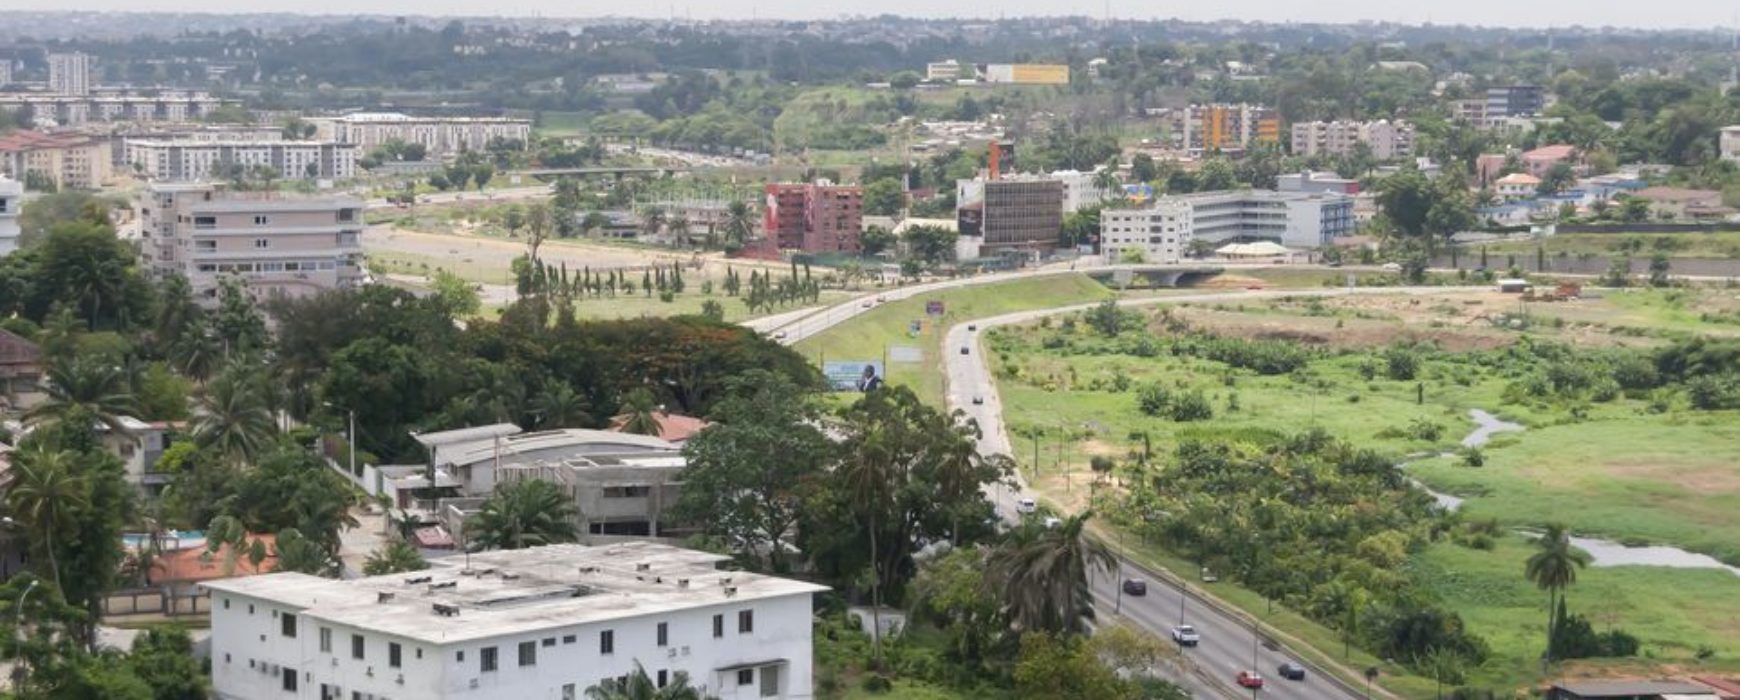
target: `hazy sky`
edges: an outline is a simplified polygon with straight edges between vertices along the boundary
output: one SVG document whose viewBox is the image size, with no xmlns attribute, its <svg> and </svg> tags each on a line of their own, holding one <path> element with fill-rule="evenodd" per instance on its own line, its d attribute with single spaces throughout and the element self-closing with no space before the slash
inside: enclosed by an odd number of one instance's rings
<svg viewBox="0 0 1740 700">
<path fill-rule="evenodd" d="M 592 0 L 277 0 L 79 0 L 0 0 L 0 9 L 184 11 L 228 13 L 251 11 L 282 11 L 323 14 L 367 13 L 438 15 L 538 15 L 580 17 L 614 14 L 651 17 L 746 18 L 753 16 L 803 19 L 886 13 L 926 17 L 944 15 L 981 17 L 1082 14 L 1098 17 L 1107 13 L 1106 0 L 1002 0 L 990 4 L 928 0 L 632 0 L 623 3 Z M 1241 0 L 1237 2 L 1146 2 L 1126 0 L 1110 3 L 1110 16 L 1126 18 L 1241 19 L 1347 22 L 1365 20 L 1506 26 L 1615 26 L 1661 28 L 1699 28 L 1728 27 L 1740 24 L 1740 4 L 1732 0 L 1399 0 Z"/>
</svg>

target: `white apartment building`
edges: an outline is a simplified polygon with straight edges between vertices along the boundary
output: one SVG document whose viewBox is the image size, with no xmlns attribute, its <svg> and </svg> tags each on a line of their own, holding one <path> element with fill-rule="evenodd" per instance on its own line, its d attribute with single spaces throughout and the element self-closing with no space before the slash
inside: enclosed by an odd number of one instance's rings
<svg viewBox="0 0 1740 700">
<path fill-rule="evenodd" d="M 1192 207 L 1186 202 L 1176 199 L 1161 199 L 1150 207 L 1139 209 L 1106 209 L 1101 211 L 1101 249 L 1106 260 L 1114 262 L 1122 260 L 1130 250 L 1139 252 L 1143 261 L 1149 263 L 1177 263 L 1187 257 L 1192 236 Z"/>
<path fill-rule="evenodd" d="M 1296 123 L 1291 127 L 1292 150 L 1295 155 L 1308 157 L 1320 155 L 1344 156 L 1353 152 L 1357 144 L 1363 143 L 1368 146 L 1373 157 L 1381 162 L 1411 158 L 1414 151 L 1415 131 L 1409 123 L 1384 120 L 1374 121 L 1345 121 Z"/>
<path fill-rule="evenodd" d="M 523 145 L 530 141 L 531 120 L 504 118 L 415 117 L 396 113 L 358 113 L 335 118 L 310 120 L 316 123 L 316 138 L 357 146 L 365 152 L 393 140 L 422 144 L 430 155 L 437 156 L 468 150 L 482 150 L 493 140 L 498 138 L 517 141 Z"/>
<path fill-rule="evenodd" d="M 1095 182 L 1097 173 L 1070 170 L 1052 172 L 1049 177 L 1063 183 L 1063 211 L 1066 215 L 1103 202 L 1110 193 L 1098 186 Z"/>
<path fill-rule="evenodd" d="M 13 79 L 13 61 L 9 59 L 0 59 L 0 87 L 12 84 Z"/>
<path fill-rule="evenodd" d="M 950 59 L 945 61 L 928 63 L 926 67 L 926 80 L 933 82 L 951 82 L 966 79 L 972 79 L 976 77 L 976 70 L 972 64 L 961 64 L 958 60 Z"/>
<path fill-rule="evenodd" d="M 229 275 L 240 276 L 257 296 L 306 296 L 330 289 L 351 288 L 362 284 L 363 201 L 353 197 L 296 198 L 267 193 L 223 193 L 210 184 L 156 183 L 142 197 L 139 212 L 142 237 L 141 254 L 154 275 L 181 274 L 189 280 L 196 302 L 214 306 L 222 277 Z"/>
<path fill-rule="evenodd" d="M 246 168 L 271 167 L 284 179 L 347 179 L 355 176 L 358 157 L 356 146 L 334 142 L 296 141 L 260 142 L 183 139 L 165 140 L 140 139 L 126 141 L 127 161 L 137 173 L 156 181 L 177 182 L 227 178 L 228 169 L 234 164 Z"/>
<path fill-rule="evenodd" d="M 49 91 L 62 95 L 88 95 L 91 90 L 90 74 L 91 70 L 91 57 L 78 51 L 69 53 L 52 53 L 47 56 L 49 71 Z"/>
<path fill-rule="evenodd" d="M 152 96 L 128 95 L 110 95 L 88 96 L 28 93 L 0 93 L 0 110 L 16 113 L 28 111 L 34 121 L 62 126 L 80 126 L 94 121 L 109 122 L 127 121 L 140 122 L 187 122 L 202 119 L 226 104 L 236 104 L 235 100 L 222 100 L 203 93 L 166 91 Z"/>
<path fill-rule="evenodd" d="M 1740 162 L 1740 125 L 1721 128 L 1719 135 L 1719 150 L 1721 158 L 1725 160 Z"/>
<path fill-rule="evenodd" d="M 17 249 L 21 232 L 18 221 L 21 208 L 24 188 L 21 182 L 0 175 L 0 256 L 7 255 Z"/>
<path fill-rule="evenodd" d="M 324 579 L 297 573 L 277 573 L 211 582 L 211 660 L 214 697 L 225 700 L 278 698 L 400 700 L 439 700 L 449 698 L 510 698 L 576 700 L 595 684 L 631 674 L 638 664 L 660 685 L 682 672 L 704 695 L 724 700 L 812 697 L 812 597 L 826 587 L 763 575 L 717 570 L 728 557 L 645 542 L 606 546 L 559 545 L 440 559 L 429 570 L 349 580 Z"/>
</svg>

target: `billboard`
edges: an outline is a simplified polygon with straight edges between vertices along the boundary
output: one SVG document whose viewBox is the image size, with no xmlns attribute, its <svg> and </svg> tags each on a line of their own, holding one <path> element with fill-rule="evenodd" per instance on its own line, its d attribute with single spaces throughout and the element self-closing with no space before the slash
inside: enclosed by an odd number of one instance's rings
<svg viewBox="0 0 1740 700">
<path fill-rule="evenodd" d="M 1062 64 L 985 64 L 980 67 L 980 73 L 986 82 L 1011 84 L 1056 85 L 1068 84 L 1070 77 L 1069 66 Z"/>
<path fill-rule="evenodd" d="M 982 204 L 969 207 L 962 207 L 957 212 L 957 225 L 960 236 L 983 236 L 983 213 Z"/>
<path fill-rule="evenodd" d="M 867 361 L 833 361 L 823 363 L 823 373 L 832 391 L 870 391 L 881 387 L 885 374 L 882 360 L 869 360 Z"/>
<path fill-rule="evenodd" d="M 941 316 L 945 314 L 945 303 L 940 300 L 930 300 L 926 302 L 926 314 L 932 316 Z"/>
</svg>

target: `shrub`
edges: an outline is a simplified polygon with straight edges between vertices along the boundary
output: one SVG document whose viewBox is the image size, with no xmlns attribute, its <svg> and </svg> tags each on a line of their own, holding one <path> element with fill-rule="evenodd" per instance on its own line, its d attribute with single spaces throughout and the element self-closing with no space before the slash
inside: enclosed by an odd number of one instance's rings
<svg viewBox="0 0 1740 700">
<path fill-rule="evenodd" d="M 1463 452 L 1462 461 L 1464 466 L 1476 468 L 1484 466 L 1484 456 L 1481 450 L 1476 447 L 1469 447 Z"/>
<path fill-rule="evenodd" d="M 1172 420 L 1179 422 L 1185 422 L 1210 419 L 1213 415 L 1212 407 L 1208 399 L 1199 391 L 1193 391 L 1181 394 L 1173 399 L 1169 413 Z"/>
<path fill-rule="evenodd" d="M 1415 379 L 1419 371 L 1420 361 L 1418 356 L 1412 349 L 1401 346 L 1392 346 L 1385 353 L 1385 370 L 1387 378 L 1397 381 L 1407 381 Z"/>
<path fill-rule="evenodd" d="M 1159 416 L 1166 413 L 1172 401 L 1170 393 L 1166 388 L 1158 383 L 1150 383 L 1142 387 L 1137 393 L 1137 399 L 1139 410 L 1146 415 L 1153 416 Z"/>
<path fill-rule="evenodd" d="M 1410 424 L 1406 432 L 1407 436 L 1413 439 L 1428 442 L 1436 442 L 1443 436 L 1443 426 L 1424 418 L 1416 418 Z"/>
</svg>

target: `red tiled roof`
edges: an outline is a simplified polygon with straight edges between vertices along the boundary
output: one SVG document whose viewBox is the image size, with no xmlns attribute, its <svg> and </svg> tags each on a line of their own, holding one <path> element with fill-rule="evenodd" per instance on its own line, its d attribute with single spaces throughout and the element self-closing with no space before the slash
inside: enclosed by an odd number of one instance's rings
<svg viewBox="0 0 1740 700">
<path fill-rule="evenodd" d="M 45 148 L 57 148 L 80 145 L 89 142 L 91 138 L 74 134 L 56 134 L 34 131 L 20 131 L 0 138 L 0 151 L 8 151 L 12 152 Z"/>
<path fill-rule="evenodd" d="M 1571 157 L 1575 151 L 1575 147 L 1570 145 L 1549 145 L 1525 152 L 1522 158 L 1527 159 L 1558 160 Z"/>
<path fill-rule="evenodd" d="M 254 567 L 245 551 L 238 556 L 231 574 L 223 574 L 224 561 L 230 546 L 224 545 L 208 556 L 206 547 L 197 547 L 162 553 L 150 576 L 153 584 L 195 582 L 268 573 L 276 569 L 275 536 L 270 534 L 250 534 L 248 547 L 255 539 L 264 542 L 268 554 L 259 567 Z"/>
<path fill-rule="evenodd" d="M 654 413 L 654 417 L 659 426 L 658 438 L 671 442 L 681 442 L 685 441 L 709 425 L 707 421 L 698 418 L 660 411 Z M 613 417 L 608 430 L 621 433 L 629 418 L 628 414 Z"/>
</svg>

